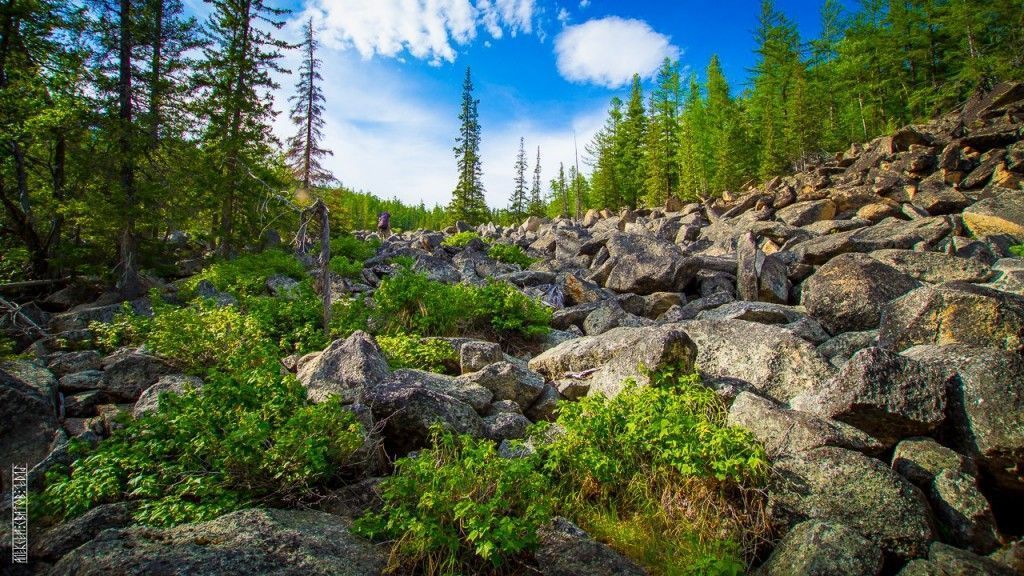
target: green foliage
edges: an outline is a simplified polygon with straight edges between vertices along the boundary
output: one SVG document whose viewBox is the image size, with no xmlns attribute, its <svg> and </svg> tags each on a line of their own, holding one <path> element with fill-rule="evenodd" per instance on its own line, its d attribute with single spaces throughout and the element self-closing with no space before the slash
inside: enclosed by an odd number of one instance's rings
<svg viewBox="0 0 1024 576">
<path fill-rule="evenodd" d="M 357 262 L 362 262 L 374 256 L 381 243 L 377 237 L 371 236 L 364 241 L 347 234 L 331 238 L 330 246 L 332 258 L 338 256 L 342 256 Z"/>
<path fill-rule="evenodd" d="M 488 256 L 493 259 L 505 263 L 517 265 L 523 268 L 527 268 L 536 260 L 529 257 L 523 249 L 519 245 L 509 244 L 497 243 L 492 245 L 488 251 Z"/>
<path fill-rule="evenodd" d="M 322 324 L 323 308 L 321 296 L 313 291 L 312 280 L 307 278 L 291 291 L 288 297 L 260 296 L 253 296 L 242 299 L 241 304 L 248 317 L 255 322 L 266 337 L 277 344 L 280 355 L 299 354 L 322 350 L 329 342 L 323 331 Z"/>
<path fill-rule="evenodd" d="M 549 521 L 553 507 L 548 481 L 538 469 L 536 458 L 500 458 L 492 442 L 463 435 L 457 436 L 437 426 L 433 430 L 433 447 L 396 462 L 396 473 L 383 482 L 383 511 L 367 513 L 352 526 L 355 532 L 366 537 L 393 540 L 392 568 L 418 569 L 427 574 L 457 574 L 480 573 L 485 567 L 498 568 L 514 557 L 537 546 L 537 529 Z"/>
<path fill-rule="evenodd" d="M 468 245 L 472 240 L 480 238 L 480 235 L 474 231 L 467 231 L 463 232 L 460 232 L 447 237 L 442 241 L 442 245 L 446 246 L 462 248 Z"/>
<path fill-rule="evenodd" d="M 361 277 L 363 266 L 363 262 L 352 260 L 346 256 L 342 255 L 332 256 L 329 265 L 330 271 L 342 277 L 353 279 L 357 279 Z"/>
<path fill-rule="evenodd" d="M 29 266 L 29 259 L 30 255 L 27 249 L 20 247 L 9 247 L 4 244 L 0 244 L 2 251 L 0 254 L 0 283 L 17 281 L 25 279 Z"/>
<path fill-rule="evenodd" d="M 574 484 L 596 484 L 604 494 L 613 494 L 627 486 L 634 477 L 652 472 L 670 471 L 683 477 L 712 477 L 722 481 L 742 482 L 761 478 L 766 471 L 767 459 L 763 450 L 748 431 L 726 424 L 726 410 L 714 391 L 700 384 L 700 378 L 697 374 L 683 375 L 671 370 L 652 375 L 653 385 L 641 387 L 631 383 L 613 399 L 598 395 L 587 396 L 576 402 L 561 405 L 557 422 L 565 430 L 549 447 L 548 466 L 560 476 L 571 479 Z"/>
<path fill-rule="evenodd" d="M 71 471 L 50 471 L 41 502 L 47 514 L 57 519 L 74 517 L 102 503 L 129 500 L 134 506 L 134 520 L 141 524 L 163 526 L 206 520 L 252 504 L 293 505 L 325 482 L 352 472 L 353 456 L 363 443 L 363 432 L 353 413 L 343 408 L 336 398 L 314 405 L 307 402 L 304 387 L 291 376 L 282 376 L 275 365 L 231 375 L 216 370 L 208 374 L 203 389 L 179 395 L 163 394 L 158 411 L 132 421 L 71 466 Z"/>
<path fill-rule="evenodd" d="M 448 285 L 428 279 L 425 275 L 404 268 L 383 280 L 374 295 L 375 306 L 370 315 L 377 334 L 410 333 L 437 336 L 457 335 L 475 331 L 496 331 L 500 334 L 515 333 L 525 337 L 542 336 L 549 331 L 551 311 L 538 301 L 528 297 L 506 282 L 489 281 L 485 286 L 479 287 L 463 284 Z"/>
<path fill-rule="evenodd" d="M 389 336 L 382 336 L 375 338 L 384 353 L 392 369 L 408 368 L 428 371 L 438 373 L 454 373 L 458 367 L 458 358 L 452 345 L 444 340 L 405 335 Z"/>
<path fill-rule="evenodd" d="M 1024 258 L 1024 243 L 1019 245 L 1012 246 L 1008 249 L 1012 254 L 1018 257 Z"/>
<path fill-rule="evenodd" d="M 266 293 L 266 282 L 269 277 L 281 274 L 300 281 L 307 276 L 302 264 L 293 256 L 280 250 L 268 250 L 257 254 L 247 254 L 231 260 L 221 261 L 213 264 L 186 281 L 185 287 L 193 291 L 199 282 L 206 280 L 219 290 L 228 292 L 238 297 L 258 295 Z"/>
</svg>

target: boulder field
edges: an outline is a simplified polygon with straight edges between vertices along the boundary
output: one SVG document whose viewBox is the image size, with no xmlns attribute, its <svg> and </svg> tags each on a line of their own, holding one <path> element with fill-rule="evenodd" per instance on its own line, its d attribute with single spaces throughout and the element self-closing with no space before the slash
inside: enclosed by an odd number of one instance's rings
<svg viewBox="0 0 1024 576">
<path fill-rule="evenodd" d="M 332 290 L 371 294 L 390 270 L 389 260 L 402 255 L 433 280 L 479 284 L 491 278 L 504 280 L 553 307 L 552 331 L 540 342 L 513 351 L 484 340 L 448 338 L 459 358 L 459 376 L 390 368 L 373 336 L 359 331 L 309 356 L 286 361 L 315 401 L 335 393 L 384 425 L 378 431 L 389 454 L 403 454 L 424 447 L 432 423 L 498 442 L 520 437 L 531 422 L 553 419 L 557 403 L 593 394 L 616 395 L 629 377 L 646 386 L 646 369 L 680 365 L 695 368 L 729 406 L 729 422 L 749 429 L 765 445 L 773 465 L 766 499 L 777 542 L 754 570 L 762 575 L 1024 574 L 1024 302 L 1024 262 L 1010 247 L 1024 243 L 1024 89 L 1005 84 L 968 102 L 963 111 L 859 145 L 797 173 L 721 198 L 654 209 L 590 210 L 580 219 L 531 217 L 517 227 L 456 225 L 442 232 L 407 231 L 386 240 L 355 282 L 338 281 Z M 109 504 L 34 537 L 40 572 L 55 574 L 379 574 L 388 562 L 385 551 L 348 533 L 346 518 L 325 511 L 255 508 L 168 530 L 131 527 L 123 504 Z M 31 463 L 30 481 L 38 488 L 46 469 L 69 460 L 66 443 L 75 436 L 96 443 L 117 427 L 116 413 L 154 410 L 160 392 L 203 386 L 144 350 L 62 351 L 58 342 L 78 341 L 91 320 L 109 321 L 122 304 L 102 300 L 73 307 L 48 319 L 54 337 L 33 346 L 37 358 L 0 365 L 0 456 L 5 493 L 12 461 Z M 542 533 L 538 567 L 543 574 L 642 574 L 641 569 L 562 518 Z M 518 245 L 537 261 L 525 269 L 488 258 L 486 245 L 497 242 Z M 481 236 L 463 247 L 442 246 L 445 236 L 470 229 Z M 135 301 L 136 312 L 147 313 L 145 301 Z"/>
</svg>

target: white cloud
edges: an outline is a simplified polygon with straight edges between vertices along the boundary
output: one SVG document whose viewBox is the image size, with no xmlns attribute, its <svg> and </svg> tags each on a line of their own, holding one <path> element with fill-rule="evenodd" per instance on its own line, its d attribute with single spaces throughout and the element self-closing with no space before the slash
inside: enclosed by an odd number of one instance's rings
<svg viewBox="0 0 1024 576">
<path fill-rule="evenodd" d="M 583 9 L 587 8 L 590 4 L 590 0 L 580 0 L 579 5 L 579 9 Z"/>
<path fill-rule="evenodd" d="M 571 18 L 569 13 L 564 7 L 560 7 L 557 14 L 557 20 L 563 25 L 561 26 L 566 26 Z"/>
<path fill-rule="evenodd" d="M 563 77 L 574 82 L 591 83 L 617 89 L 628 83 L 635 72 L 646 78 L 652 76 L 665 57 L 676 59 L 681 53 L 668 36 L 658 33 L 642 20 L 612 17 L 590 20 L 581 24 L 567 27 L 555 39 L 555 49 L 558 70 Z"/>
<path fill-rule="evenodd" d="M 478 27 L 482 25 L 493 38 L 501 38 L 506 30 L 514 37 L 519 31 L 528 34 L 533 30 L 534 0 L 477 0 L 475 4 L 469 0 L 309 0 L 306 11 L 321 22 L 323 43 L 333 47 L 354 47 L 364 59 L 369 59 L 376 55 L 394 57 L 405 51 L 416 58 L 426 60 L 435 65 L 456 60 L 456 46 L 468 44 L 476 37 Z"/>
</svg>

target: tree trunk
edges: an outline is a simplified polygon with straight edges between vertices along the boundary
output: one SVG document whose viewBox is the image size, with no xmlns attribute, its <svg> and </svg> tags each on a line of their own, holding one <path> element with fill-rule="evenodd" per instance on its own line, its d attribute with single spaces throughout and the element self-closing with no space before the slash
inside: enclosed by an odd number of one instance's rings
<svg viewBox="0 0 1024 576">
<path fill-rule="evenodd" d="M 136 296 L 142 292 L 142 284 L 138 274 L 135 234 L 134 227 L 136 204 L 136 196 L 133 159 L 132 132 L 133 115 L 132 104 L 132 73 L 131 0 L 120 0 L 119 17 L 119 70 L 118 87 L 119 111 L 120 183 L 124 201 L 124 226 L 122 230 L 120 248 L 121 259 L 120 264 L 121 272 L 119 288 L 124 296 Z"/>
</svg>

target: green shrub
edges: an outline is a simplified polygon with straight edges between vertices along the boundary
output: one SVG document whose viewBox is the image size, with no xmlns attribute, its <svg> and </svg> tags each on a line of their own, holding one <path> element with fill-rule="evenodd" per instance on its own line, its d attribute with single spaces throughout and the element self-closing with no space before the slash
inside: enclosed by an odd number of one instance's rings
<svg viewBox="0 0 1024 576">
<path fill-rule="evenodd" d="M 54 469 L 47 474 L 47 485 L 40 499 L 45 514 L 57 520 L 75 517 L 98 505 L 110 502 L 131 501 L 135 523 L 164 526 L 209 519 L 250 505 L 294 505 L 323 484 L 356 470 L 352 461 L 364 438 L 362 428 L 351 411 L 345 410 L 336 398 L 314 405 L 307 402 L 305 388 L 290 375 L 284 377 L 274 365 L 230 375 L 216 370 L 209 373 L 202 389 L 179 395 L 162 394 L 158 411 L 129 422 L 91 452 L 79 445 L 75 450 L 79 457 L 69 471 Z"/>
<path fill-rule="evenodd" d="M 244 255 L 234 259 L 215 263 L 205 269 L 185 282 L 186 290 L 194 290 L 200 281 L 206 280 L 219 290 L 231 293 L 238 297 L 266 294 L 266 281 L 269 277 L 280 274 L 299 280 L 306 278 L 306 273 L 301 263 L 292 255 L 279 250 L 268 250 L 261 253 Z"/>
<path fill-rule="evenodd" d="M 597 538 L 641 562 L 652 574 L 741 574 L 767 530 L 757 490 L 767 476 L 768 462 L 762 446 L 745 430 L 727 424 L 725 407 L 715 392 L 701 385 L 697 375 L 683 373 L 677 368 L 669 368 L 652 375 L 652 386 L 640 387 L 631 383 L 615 398 L 597 395 L 559 404 L 556 433 L 550 433 L 540 424 L 532 431 L 544 459 L 545 469 L 556 486 L 564 513 Z M 554 438 L 545 444 L 537 435 Z"/>
<path fill-rule="evenodd" d="M 442 245 L 454 247 L 466 247 L 472 240 L 481 238 L 477 232 L 473 231 L 466 231 L 464 232 L 460 232 L 447 237 L 442 241 Z"/>
<path fill-rule="evenodd" d="M 360 279 L 364 264 L 360 261 L 355 261 L 343 255 L 338 255 L 331 258 L 329 265 L 330 271 L 340 276 L 351 279 Z"/>
<path fill-rule="evenodd" d="M 527 268 L 537 260 L 529 257 L 523 249 L 519 245 L 495 243 L 488 251 L 488 256 L 493 259 L 505 263 L 517 265 L 523 268 Z"/>
<path fill-rule="evenodd" d="M 357 330 L 369 331 L 369 317 L 372 309 L 366 305 L 364 296 L 357 296 L 345 297 L 332 303 L 331 332 L 331 338 L 346 338 Z"/>
<path fill-rule="evenodd" d="M 501 566 L 511 558 L 535 548 L 537 544 L 537 529 L 550 520 L 553 503 L 549 495 L 548 480 L 538 471 L 536 458 L 500 458 L 492 442 L 455 435 L 436 426 L 433 430 L 433 447 L 397 461 L 395 474 L 383 481 L 382 494 L 384 505 L 382 511 L 369 513 L 358 519 L 352 527 L 355 532 L 366 537 L 394 541 L 391 570 L 421 571 L 427 574 L 472 574 Z"/>
<path fill-rule="evenodd" d="M 323 312 L 322 297 L 313 290 L 311 279 L 306 279 L 295 288 L 287 298 L 268 296 L 255 296 L 244 298 L 241 303 L 244 310 L 266 336 L 277 345 L 280 356 L 305 353 L 322 350 L 330 343 L 322 328 L 322 320 Z"/>
<path fill-rule="evenodd" d="M 1021 244 L 1010 247 L 1009 249 L 1012 254 L 1018 257 L 1024 258 L 1024 244 Z"/>
<path fill-rule="evenodd" d="M 375 337 L 392 369 L 408 368 L 428 371 L 438 373 L 452 373 L 457 369 L 459 361 L 454 348 L 449 342 L 438 339 L 406 335 L 390 336 L 382 336 Z"/>
<path fill-rule="evenodd" d="M 371 236 L 364 241 L 350 235 L 346 234 L 332 238 L 330 243 L 332 259 L 337 256 L 343 256 L 351 261 L 361 263 L 375 256 L 378 249 L 381 243 L 377 237 Z"/>
<path fill-rule="evenodd" d="M 148 350 L 192 372 L 200 372 L 215 365 L 243 369 L 259 366 L 270 359 L 276 362 L 277 351 L 254 318 L 243 314 L 234 306 L 218 307 L 204 299 L 198 299 L 189 307 L 174 307 L 154 298 L 152 317 L 135 315 L 127 303 L 110 324 L 94 322 L 90 326 L 98 345 L 109 351 L 120 346 L 145 344 Z"/>
<path fill-rule="evenodd" d="M 14 246 L 0 245 L 0 283 L 12 282 L 26 279 L 29 268 L 30 255 L 28 250 L 20 246 Z"/>
<path fill-rule="evenodd" d="M 486 285 L 475 290 L 477 306 L 474 317 L 479 321 L 489 321 L 490 327 L 502 332 L 515 332 L 527 337 L 539 337 L 549 333 L 552 310 L 535 299 L 527 296 L 507 282 L 488 280 Z"/>
</svg>

